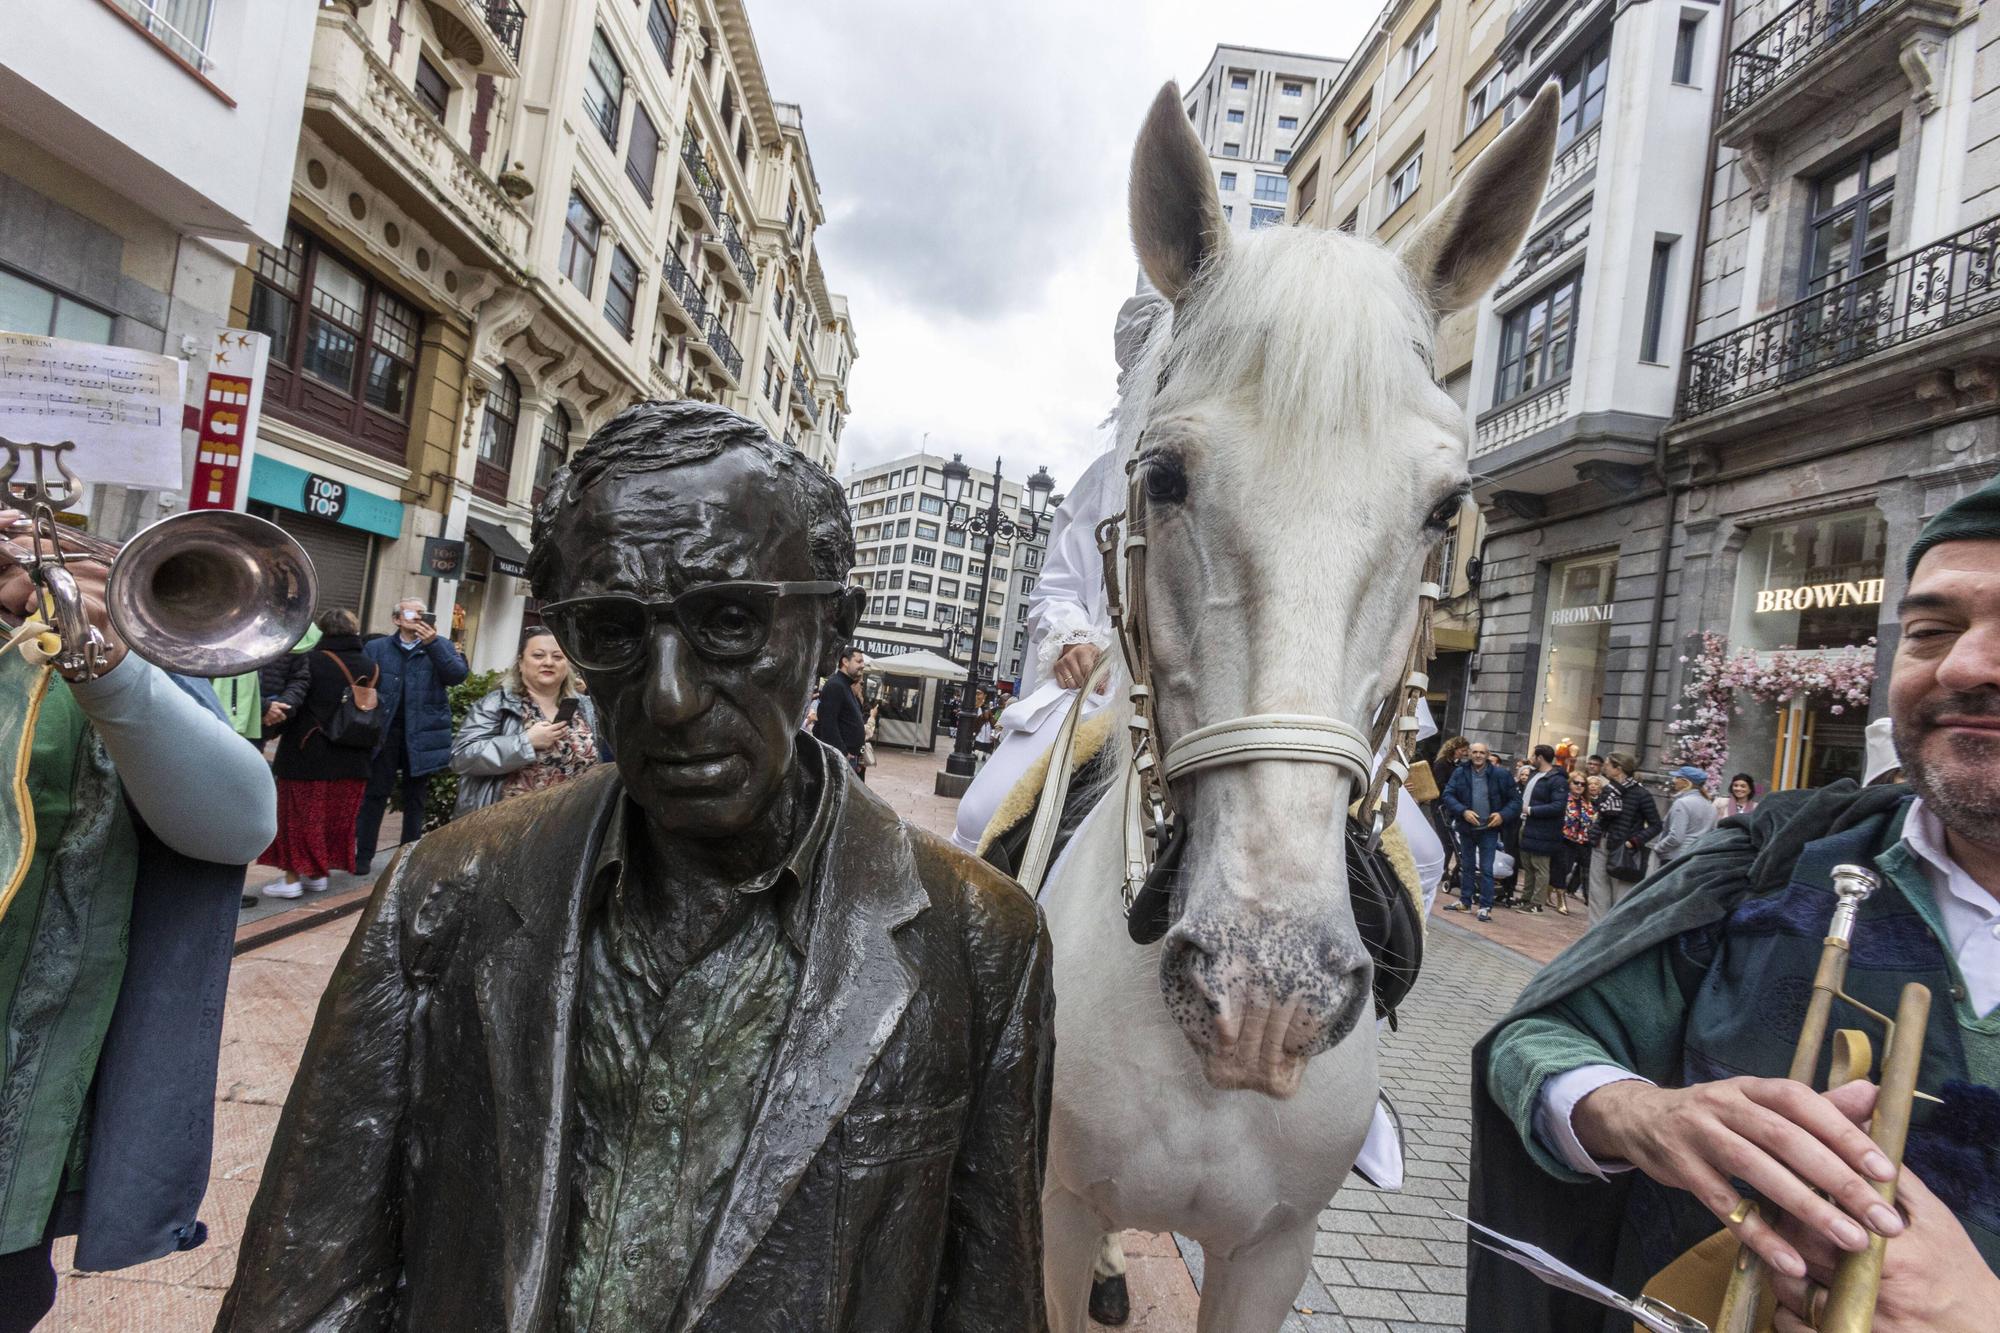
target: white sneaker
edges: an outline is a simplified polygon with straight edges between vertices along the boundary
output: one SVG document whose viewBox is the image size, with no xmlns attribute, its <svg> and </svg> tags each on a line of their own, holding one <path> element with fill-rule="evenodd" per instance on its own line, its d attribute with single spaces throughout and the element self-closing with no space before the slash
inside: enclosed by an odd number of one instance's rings
<svg viewBox="0 0 2000 1333">
<path fill-rule="evenodd" d="M 266 885 L 261 892 L 265 898 L 291 899 L 299 898 L 303 891 L 299 881 L 280 881 Z"/>
<path fill-rule="evenodd" d="M 320 893 L 328 890 L 329 882 L 327 877 L 319 877 L 317 878 L 305 878 L 300 881 L 305 891 L 312 893 Z"/>
</svg>

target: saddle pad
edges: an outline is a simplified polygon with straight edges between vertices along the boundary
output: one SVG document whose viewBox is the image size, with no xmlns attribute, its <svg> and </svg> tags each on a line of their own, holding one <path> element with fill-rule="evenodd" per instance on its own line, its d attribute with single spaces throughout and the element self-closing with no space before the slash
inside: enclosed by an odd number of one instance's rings
<svg viewBox="0 0 2000 1333">
<path fill-rule="evenodd" d="M 1048 777 L 1051 756 L 1055 747 L 1052 742 L 1023 773 L 1001 802 L 981 837 L 977 853 L 983 858 L 996 842 L 1025 821 L 1032 820 Z M 1106 708 L 1078 724 L 1072 751 L 1072 774 L 1078 773 L 1104 750 L 1113 733 L 1113 724 L 1117 719 L 1117 710 Z"/>
</svg>

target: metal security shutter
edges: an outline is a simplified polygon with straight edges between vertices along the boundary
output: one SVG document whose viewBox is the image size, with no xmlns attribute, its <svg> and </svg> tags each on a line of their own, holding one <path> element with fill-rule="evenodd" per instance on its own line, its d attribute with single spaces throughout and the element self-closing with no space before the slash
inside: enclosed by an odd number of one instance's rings
<svg viewBox="0 0 2000 1333">
<path fill-rule="evenodd" d="M 353 611 L 366 627 L 370 609 L 363 604 L 367 592 L 374 538 L 360 530 L 291 511 L 253 503 L 250 511 L 277 524 L 299 542 L 313 561 L 319 591 L 315 615 L 336 607 Z"/>
</svg>

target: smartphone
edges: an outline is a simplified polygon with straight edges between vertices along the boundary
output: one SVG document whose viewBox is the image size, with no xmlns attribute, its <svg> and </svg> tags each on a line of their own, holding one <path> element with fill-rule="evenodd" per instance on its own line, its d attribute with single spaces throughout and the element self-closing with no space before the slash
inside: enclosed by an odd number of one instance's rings
<svg viewBox="0 0 2000 1333">
<path fill-rule="evenodd" d="M 424 612 L 418 617 L 422 622 L 434 628 L 435 628 L 438 622 L 438 618 L 436 612 Z"/>
<path fill-rule="evenodd" d="M 567 698 L 561 702 L 554 720 L 559 725 L 567 725 L 571 723 L 579 709 L 579 701 L 574 698 Z"/>
</svg>

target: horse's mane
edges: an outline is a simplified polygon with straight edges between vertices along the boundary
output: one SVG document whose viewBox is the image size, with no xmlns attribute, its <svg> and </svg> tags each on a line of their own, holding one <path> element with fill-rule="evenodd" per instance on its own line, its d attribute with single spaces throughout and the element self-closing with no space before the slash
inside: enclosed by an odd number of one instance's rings
<svg viewBox="0 0 2000 1333">
<path fill-rule="evenodd" d="M 1259 455 L 1238 460 L 1245 466 L 1326 475 L 1328 449 L 1369 441 L 1397 424 L 1395 405 L 1412 402 L 1411 384 L 1424 382 L 1436 321 L 1401 260 L 1387 248 L 1342 232 L 1312 228 L 1272 228 L 1235 241 L 1226 260 L 1207 270 L 1173 313 L 1157 322 L 1118 407 L 1117 446 L 1128 457 L 1155 407 L 1170 412 L 1180 403 L 1202 400 L 1239 402 L 1268 428 L 1237 435 Z M 1165 392 L 1154 403 L 1163 365 L 1167 371 Z"/>
</svg>

